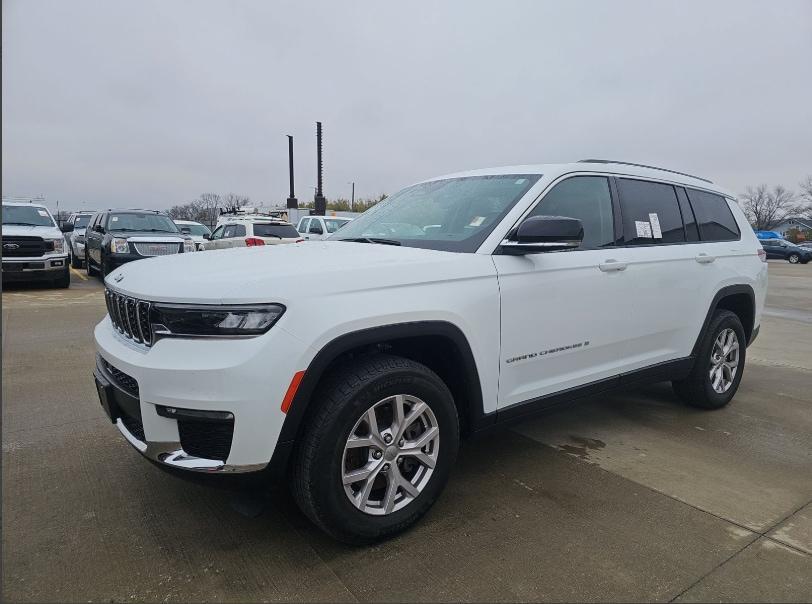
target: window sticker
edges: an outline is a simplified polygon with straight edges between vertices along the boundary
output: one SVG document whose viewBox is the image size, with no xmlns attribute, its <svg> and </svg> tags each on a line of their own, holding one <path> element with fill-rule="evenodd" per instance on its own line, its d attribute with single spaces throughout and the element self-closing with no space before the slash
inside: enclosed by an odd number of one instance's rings
<svg viewBox="0 0 812 604">
<path fill-rule="evenodd" d="M 635 221 L 636 231 L 637 237 L 642 238 L 652 238 L 652 228 L 650 223 L 646 221 Z"/>
<path fill-rule="evenodd" d="M 486 218 L 481 216 L 477 216 L 473 218 L 469 224 L 469 226 L 473 227 L 477 227 L 482 225 Z"/>
<path fill-rule="evenodd" d="M 120 219 L 119 218 L 118 216 L 114 216 L 110 219 L 114 222 L 116 222 Z"/>
<path fill-rule="evenodd" d="M 516 180 L 514 184 L 519 185 L 521 185 L 525 183 L 527 179 L 522 178 L 517 180 Z"/>
<path fill-rule="evenodd" d="M 38 214 L 43 217 L 48 217 L 48 215 L 47 211 L 43 210 L 38 210 Z"/>
<path fill-rule="evenodd" d="M 660 223 L 657 213 L 649 213 L 649 219 L 651 226 L 652 234 L 653 238 L 658 239 L 663 239 Z"/>
</svg>

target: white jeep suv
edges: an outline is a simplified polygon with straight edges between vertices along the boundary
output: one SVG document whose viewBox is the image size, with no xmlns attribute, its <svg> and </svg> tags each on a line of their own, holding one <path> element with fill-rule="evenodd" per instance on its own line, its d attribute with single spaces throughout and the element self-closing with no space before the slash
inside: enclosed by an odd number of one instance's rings
<svg viewBox="0 0 812 604">
<path fill-rule="evenodd" d="M 617 162 L 590 160 L 571 164 L 520 166 L 467 172 L 421 182 L 385 199 L 326 241 L 231 251 L 225 254 L 185 254 L 125 265 L 106 277 L 108 314 L 94 330 L 98 354 L 95 376 L 103 408 L 130 444 L 159 466 L 195 473 L 252 473 L 264 479 L 286 477 L 303 512 L 328 533 L 347 542 L 366 543 L 392 535 L 416 521 L 439 496 L 454 463 L 460 437 L 570 400 L 637 383 L 670 380 L 685 403 L 708 410 L 722 407 L 733 398 L 743 374 L 747 346 L 758 333 L 767 284 L 767 267 L 762 249 L 732 195 L 707 180 L 667 170 Z"/>
<path fill-rule="evenodd" d="M 204 250 L 225 249 L 239 247 L 249 247 L 295 243 L 303 240 L 292 224 L 275 218 L 251 216 L 237 216 L 223 219 L 209 236 L 204 236 L 208 241 L 202 246 Z"/>
</svg>

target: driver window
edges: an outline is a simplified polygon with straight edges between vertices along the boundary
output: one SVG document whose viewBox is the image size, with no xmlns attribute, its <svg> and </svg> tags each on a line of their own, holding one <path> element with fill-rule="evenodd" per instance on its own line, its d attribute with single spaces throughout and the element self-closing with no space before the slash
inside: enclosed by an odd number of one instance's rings
<svg viewBox="0 0 812 604">
<path fill-rule="evenodd" d="M 554 186 L 531 212 L 528 217 L 544 215 L 549 216 L 559 216 L 579 219 L 582 223 L 584 234 L 583 240 L 579 249 L 590 249 L 614 245 L 614 235 L 612 202 L 608 178 L 600 176 L 577 176 L 565 180 Z"/>
<path fill-rule="evenodd" d="M 224 227 L 222 224 L 221 226 L 217 227 L 210 237 L 210 239 L 214 240 L 216 239 L 220 239 L 223 237 Z"/>
<path fill-rule="evenodd" d="M 323 229 L 320 220 L 316 219 L 311 219 L 311 221 L 308 232 L 312 234 L 319 234 L 319 235 L 323 234 Z"/>
</svg>

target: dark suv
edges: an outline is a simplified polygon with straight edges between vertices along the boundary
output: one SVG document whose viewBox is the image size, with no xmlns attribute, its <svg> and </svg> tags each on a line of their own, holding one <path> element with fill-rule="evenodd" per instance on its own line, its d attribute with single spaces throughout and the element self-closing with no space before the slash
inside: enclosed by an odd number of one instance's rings
<svg viewBox="0 0 812 604">
<path fill-rule="evenodd" d="M 169 216 L 159 211 L 141 210 L 107 210 L 95 214 L 88 224 L 85 237 L 85 259 L 87 274 L 90 275 L 98 271 L 103 279 L 110 271 L 125 263 L 148 257 L 194 252 L 195 248 L 193 240 L 186 234 L 181 232 Z"/>
<path fill-rule="evenodd" d="M 802 247 L 788 241 L 776 238 L 774 239 L 764 239 L 759 241 L 766 252 L 768 259 L 785 259 L 789 262 L 795 264 L 799 263 L 805 264 L 812 259 L 812 249 Z"/>
</svg>

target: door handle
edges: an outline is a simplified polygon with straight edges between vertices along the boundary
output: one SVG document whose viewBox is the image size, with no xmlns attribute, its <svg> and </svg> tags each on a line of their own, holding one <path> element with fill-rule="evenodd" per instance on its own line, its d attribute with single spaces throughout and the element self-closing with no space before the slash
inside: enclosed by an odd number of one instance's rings
<svg viewBox="0 0 812 604">
<path fill-rule="evenodd" d="M 627 268 L 627 264 L 613 259 L 609 259 L 604 262 L 598 265 L 599 269 L 603 272 L 609 272 L 622 271 Z"/>
<path fill-rule="evenodd" d="M 715 256 L 711 256 L 703 252 L 703 253 L 698 254 L 695 258 L 696 261 L 701 264 L 707 264 L 711 263 L 715 261 Z"/>
</svg>

